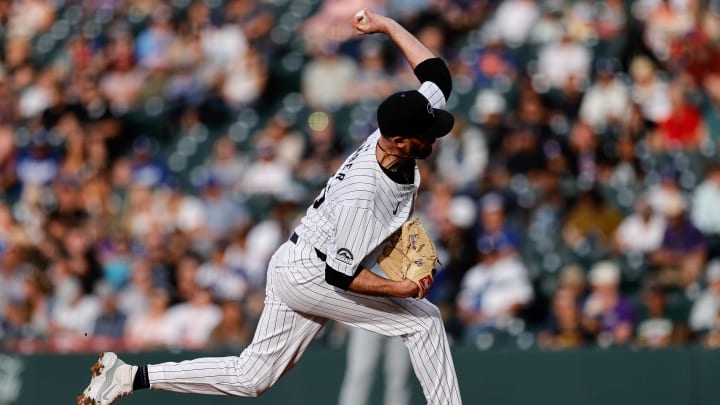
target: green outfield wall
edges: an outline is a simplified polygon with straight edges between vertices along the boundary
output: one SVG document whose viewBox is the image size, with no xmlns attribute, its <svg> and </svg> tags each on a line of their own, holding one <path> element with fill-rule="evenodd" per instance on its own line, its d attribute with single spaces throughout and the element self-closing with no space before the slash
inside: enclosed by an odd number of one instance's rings
<svg viewBox="0 0 720 405">
<path fill-rule="evenodd" d="M 634 405 L 641 404 L 664 405 L 703 405 L 720 404 L 720 352 L 692 348 L 655 351 L 636 351 L 627 349 L 567 351 L 563 352 L 499 350 L 482 352 L 469 348 L 455 348 L 454 353 L 464 404 L 521 405 L 543 404 L 552 405 Z M 137 405 L 245 404 L 266 405 L 335 405 L 345 362 L 344 350 L 315 346 L 310 348 L 300 363 L 263 397 L 252 399 L 202 396 L 150 391 L 140 392 L 120 402 Z M 82 390 L 89 378 L 88 368 L 94 361 L 94 355 L 19 355 L 0 354 L 0 404 L 27 405 L 73 404 L 75 396 Z M 123 354 L 127 361 L 139 364 L 181 360 L 201 356 L 227 355 L 231 353 L 163 353 Z M 419 384 L 413 380 L 413 404 L 424 404 Z M 371 404 L 382 405 L 380 380 L 374 389 Z"/>
</svg>

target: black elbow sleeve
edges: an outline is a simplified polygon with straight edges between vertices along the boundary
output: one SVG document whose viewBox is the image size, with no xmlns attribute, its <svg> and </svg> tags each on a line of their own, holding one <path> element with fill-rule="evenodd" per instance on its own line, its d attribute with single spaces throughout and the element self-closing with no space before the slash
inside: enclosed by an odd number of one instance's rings
<svg viewBox="0 0 720 405">
<path fill-rule="evenodd" d="M 415 75 L 421 83 L 427 81 L 435 83 L 443 93 L 445 100 L 448 100 L 452 89 L 452 79 L 448 68 L 445 62 L 440 58 L 430 58 L 422 62 L 415 67 L 414 72 Z"/>
<path fill-rule="evenodd" d="M 331 285 L 342 289 L 347 290 L 354 279 L 354 276 L 349 276 L 338 271 L 334 269 L 328 265 L 326 265 L 325 272 L 325 281 Z"/>
</svg>

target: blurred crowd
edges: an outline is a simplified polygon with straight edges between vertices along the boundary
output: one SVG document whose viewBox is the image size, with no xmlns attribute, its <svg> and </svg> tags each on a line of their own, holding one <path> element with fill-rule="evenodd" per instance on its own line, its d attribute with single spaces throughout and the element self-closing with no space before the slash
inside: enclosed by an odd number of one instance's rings
<svg viewBox="0 0 720 405">
<path fill-rule="evenodd" d="M 429 298 L 440 306 L 453 341 L 482 348 L 503 347 L 558 349 L 589 346 L 663 347 L 685 345 L 720 346 L 720 1 L 714 0 L 372 0 L 115 0 L 0 0 L 0 347 L 16 352 L 183 349 L 194 350 L 239 349 L 248 343 L 263 305 L 266 264 L 342 159 L 375 128 L 375 108 L 388 94 L 418 85 L 408 64 L 384 37 L 354 37 L 349 25 L 353 14 L 363 6 L 396 18 L 449 65 L 455 81 L 448 107 L 456 116 L 456 128 L 436 145 L 436 154 L 420 164 L 422 183 L 416 210 L 438 244 L 443 265 Z M 326 336 L 342 336 L 343 326 L 330 324 Z"/>
</svg>

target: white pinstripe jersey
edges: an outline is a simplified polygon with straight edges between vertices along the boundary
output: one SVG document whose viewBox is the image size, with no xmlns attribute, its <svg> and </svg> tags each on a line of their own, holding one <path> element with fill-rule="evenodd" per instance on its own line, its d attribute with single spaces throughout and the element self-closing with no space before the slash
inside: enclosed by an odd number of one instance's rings
<svg viewBox="0 0 720 405">
<path fill-rule="evenodd" d="M 415 165 L 414 184 L 398 184 L 387 176 L 376 159 L 376 145 L 380 136 L 380 131 L 376 129 L 358 149 L 347 158 L 327 183 L 296 229 L 297 236 L 327 255 L 326 264 L 335 270 L 348 276 L 353 276 L 359 266 L 371 268 L 379 255 L 381 244 L 411 216 L 418 187 L 420 183 L 420 173 Z M 445 99 L 439 87 L 431 82 L 424 82 L 418 90 L 426 97 L 434 108 L 442 108 L 445 104 Z"/>
</svg>

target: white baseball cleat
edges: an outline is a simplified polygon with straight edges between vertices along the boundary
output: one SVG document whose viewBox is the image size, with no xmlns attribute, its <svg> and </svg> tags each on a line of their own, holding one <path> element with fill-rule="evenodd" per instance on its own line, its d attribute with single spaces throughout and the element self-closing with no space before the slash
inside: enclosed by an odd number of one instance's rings
<svg viewBox="0 0 720 405">
<path fill-rule="evenodd" d="M 133 381 L 137 366 L 128 365 L 118 358 L 116 354 L 112 352 L 99 353 L 98 361 L 91 368 L 92 377 L 90 383 L 80 396 L 77 397 L 77 405 L 108 405 L 113 403 L 117 398 L 127 396 L 132 393 Z"/>
</svg>

